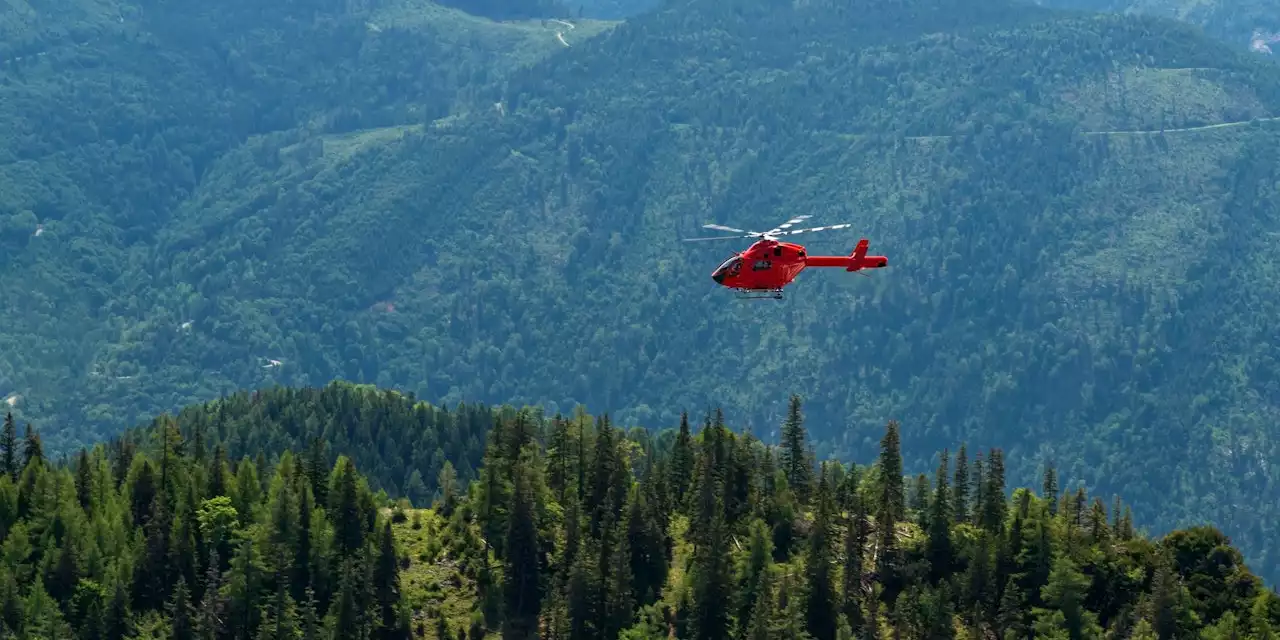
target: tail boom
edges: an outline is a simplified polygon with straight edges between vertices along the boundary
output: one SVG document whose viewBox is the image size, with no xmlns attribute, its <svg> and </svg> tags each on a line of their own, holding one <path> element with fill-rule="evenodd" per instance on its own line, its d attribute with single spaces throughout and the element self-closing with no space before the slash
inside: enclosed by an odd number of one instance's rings
<svg viewBox="0 0 1280 640">
<path fill-rule="evenodd" d="M 842 267 L 851 272 L 871 268 L 882 268 L 888 266 L 888 259 L 884 256 L 868 256 L 869 241 L 864 237 L 856 246 L 852 254 L 848 256 L 806 256 L 805 261 L 807 267 Z"/>
</svg>

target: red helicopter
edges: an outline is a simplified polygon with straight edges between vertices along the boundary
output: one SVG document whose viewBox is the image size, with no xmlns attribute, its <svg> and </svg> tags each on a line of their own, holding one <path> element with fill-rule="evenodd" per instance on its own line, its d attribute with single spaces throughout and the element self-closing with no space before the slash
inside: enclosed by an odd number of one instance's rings
<svg viewBox="0 0 1280 640">
<path fill-rule="evenodd" d="M 797 229 L 791 227 L 811 217 L 802 214 L 768 231 L 756 232 L 708 223 L 702 227 L 745 235 L 692 238 L 684 239 L 688 242 L 742 238 L 761 238 L 747 249 L 730 257 L 711 274 L 716 283 L 734 290 L 739 299 L 783 298 L 782 290 L 806 267 L 843 267 L 849 272 L 857 272 L 863 269 L 887 267 L 888 259 L 884 256 L 868 256 L 869 241 L 863 237 L 849 256 L 810 256 L 803 245 L 778 241 L 776 237 L 828 230 L 848 228 L 851 224 L 843 224 Z"/>
</svg>

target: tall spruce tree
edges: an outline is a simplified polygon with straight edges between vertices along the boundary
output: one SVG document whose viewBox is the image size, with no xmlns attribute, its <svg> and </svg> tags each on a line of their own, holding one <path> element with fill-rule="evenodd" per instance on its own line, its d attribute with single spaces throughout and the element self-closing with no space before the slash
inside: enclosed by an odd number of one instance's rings
<svg viewBox="0 0 1280 640">
<path fill-rule="evenodd" d="M 520 640 L 531 640 L 538 637 L 538 623 L 543 595 L 541 545 L 534 516 L 538 508 L 535 487 L 530 477 L 533 462 L 531 456 L 522 456 L 513 473 L 514 485 L 511 510 L 506 533 L 504 568 L 504 612 L 502 632 L 503 639 Z"/>
<path fill-rule="evenodd" d="M 38 432 L 28 423 L 25 428 L 24 447 L 24 455 L 22 464 L 24 468 L 29 465 L 34 461 L 42 462 L 45 460 L 42 440 Z"/>
<path fill-rule="evenodd" d="M 1042 497 L 1047 503 L 1050 515 L 1056 515 L 1058 509 L 1059 491 L 1056 470 L 1052 463 L 1046 464 L 1043 476 L 1042 489 Z"/>
<path fill-rule="evenodd" d="M 808 539 L 809 545 L 805 563 L 806 579 L 805 595 L 806 631 L 816 640 L 836 640 L 837 620 L 838 611 L 832 567 L 833 559 L 832 547 L 834 530 L 835 505 L 833 492 L 824 466 L 815 494 L 815 517 Z"/>
<path fill-rule="evenodd" d="M 958 524 L 968 521 L 969 505 L 969 484 L 967 446 L 962 443 L 957 453 L 952 488 L 953 493 L 951 504 L 954 516 L 954 521 Z"/>
<path fill-rule="evenodd" d="M 12 413 L 8 411 L 4 420 L 3 429 L 0 433 L 0 462 L 3 466 L 2 472 L 7 473 L 15 482 L 17 480 L 21 469 L 19 465 L 16 426 Z"/>
<path fill-rule="evenodd" d="M 848 518 L 847 529 L 845 537 L 842 594 L 842 612 L 856 634 L 863 630 L 863 582 L 865 573 L 864 562 L 870 527 L 865 502 L 855 494 L 853 507 Z"/>
<path fill-rule="evenodd" d="M 902 561 L 897 538 L 897 524 L 903 520 L 905 514 L 904 499 L 904 485 L 898 423 L 891 420 L 881 441 L 881 450 L 878 462 L 880 468 L 881 488 L 876 516 L 877 561 L 876 571 L 882 586 L 882 598 L 885 603 L 895 602 L 903 586 L 901 573 Z"/>
<path fill-rule="evenodd" d="M 810 461 L 801 409 L 801 398 L 793 394 L 789 400 L 788 412 L 781 431 L 781 446 L 780 459 L 789 485 L 797 500 L 802 504 L 808 504 L 811 492 L 813 472 Z"/>
<path fill-rule="evenodd" d="M 931 584 L 935 586 L 954 572 L 954 552 L 950 528 L 952 520 L 950 501 L 950 488 L 948 484 L 948 453 L 944 448 L 935 477 L 935 484 L 929 512 L 925 556 L 929 563 L 929 579 Z"/>
</svg>

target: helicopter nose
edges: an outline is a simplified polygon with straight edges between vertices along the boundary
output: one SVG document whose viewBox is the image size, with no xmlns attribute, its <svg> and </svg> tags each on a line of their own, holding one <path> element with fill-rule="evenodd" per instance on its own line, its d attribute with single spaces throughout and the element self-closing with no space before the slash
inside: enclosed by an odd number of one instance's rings
<svg viewBox="0 0 1280 640">
<path fill-rule="evenodd" d="M 718 272 L 712 274 L 712 279 L 718 284 L 722 284 L 725 278 L 725 274 L 721 272 L 717 271 Z"/>
</svg>

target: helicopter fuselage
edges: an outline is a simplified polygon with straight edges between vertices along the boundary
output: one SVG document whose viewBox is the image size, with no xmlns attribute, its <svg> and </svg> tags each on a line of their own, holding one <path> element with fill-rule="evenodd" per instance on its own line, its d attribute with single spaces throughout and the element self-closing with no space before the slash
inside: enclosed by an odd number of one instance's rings
<svg viewBox="0 0 1280 640">
<path fill-rule="evenodd" d="M 712 273 L 712 278 L 716 283 L 728 288 L 749 291 L 779 291 L 790 283 L 807 267 L 842 267 L 849 271 L 856 271 L 866 268 L 881 268 L 887 266 L 887 258 L 883 256 L 866 256 L 868 242 L 863 238 L 850 256 L 810 256 L 802 245 L 765 238 L 754 243 L 747 249 L 730 257 Z"/>
</svg>

